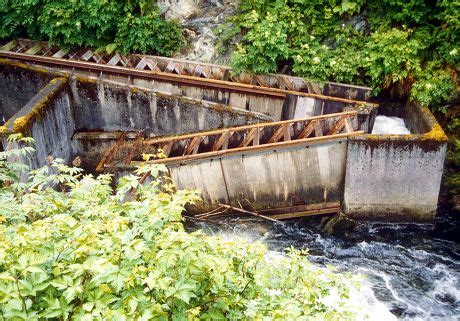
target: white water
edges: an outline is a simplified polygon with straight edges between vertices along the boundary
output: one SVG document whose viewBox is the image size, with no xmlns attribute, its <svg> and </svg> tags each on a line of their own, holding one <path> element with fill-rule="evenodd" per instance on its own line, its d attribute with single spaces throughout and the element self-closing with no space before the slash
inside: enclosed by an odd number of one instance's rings
<svg viewBox="0 0 460 321">
<path fill-rule="evenodd" d="M 460 320 L 460 265 L 458 249 L 458 243 L 431 237 L 432 231 L 429 226 L 414 224 L 401 224 L 363 223 L 349 236 L 342 238 L 324 235 L 312 225 L 303 225 L 301 220 L 287 223 L 281 225 L 251 220 L 228 219 L 213 223 L 198 223 L 193 229 L 203 229 L 208 233 L 228 239 L 243 238 L 251 242 L 259 241 L 266 243 L 270 250 L 267 256 L 267 260 L 277 260 L 284 255 L 284 249 L 290 246 L 309 250 L 309 259 L 320 268 L 334 265 L 341 272 L 349 272 L 364 276 L 360 290 L 352 293 L 350 298 L 352 303 L 356 303 L 365 311 L 372 311 L 371 320 L 393 320 L 397 318 L 403 320 Z M 364 314 L 357 317 L 358 321 L 364 318 Z"/>
<path fill-rule="evenodd" d="M 393 117 L 378 115 L 375 120 L 373 129 L 372 134 L 382 135 L 385 134 L 410 134 L 410 132 L 407 128 L 403 119 L 398 117 Z"/>
</svg>

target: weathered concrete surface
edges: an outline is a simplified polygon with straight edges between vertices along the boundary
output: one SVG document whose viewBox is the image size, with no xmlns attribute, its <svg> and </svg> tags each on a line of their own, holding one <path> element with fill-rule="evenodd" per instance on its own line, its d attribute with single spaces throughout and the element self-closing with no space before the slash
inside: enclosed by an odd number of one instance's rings
<svg viewBox="0 0 460 321">
<path fill-rule="evenodd" d="M 28 101 L 34 97 L 55 75 L 41 68 L 27 66 L 27 68 L 23 68 L 24 64 L 17 63 L 4 59 L 0 59 L 0 126 L 2 125 L 20 109 L 26 105 Z"/>
<path fill-rule="evenodd" d="M 193 99 L 177 95 L 167 94 L 131 86 L 124 86 L 110 82 L 78 77 L 71 82 L 71 88 L 73 103 L 73 111 L 77 130 L 92 130 L 121 131 L 144 130 L 147 134 L 162 135 L 180 134 L 248 124 L 272 120 L 271 118 L 261 114 L 256 114 L 235 108 L 200 100 Z"/>
<path fill-rule="evenodd" d="M 200 100 L 204 100 L 247 110 L 247 111 L 263 113 L 271 117 L 276 121 L 283 120 L 292 119 L 298 107 L 300 114 L 305 107 L 301 105 L 308 100 L 300 99 L 299 104 L 289 102 L 289 96 L 285 98 L 246 93 L 236 91 L 223 88 L 216 89 L 175 83 L 172 81 L 154 80 L 150 80 L 138 77 L 131 77 L 107 74 L 100 75 L 90 71 L 75 70 L 79 76 L 87 78 L 89 77 L 118 83 L 123 86 L 132 85 L 161 92 L 184 96 Z M 256 75 L 258 79 L 265 79 L 263 83 L 280 82 L 284 79 L 289 82 L 296 91 L 314 94 L 325 95 L 326 92 L 331 92 L 333 97 L 352 99 L 358 99 L 355 97 L 360 97 L 369 98 L 370 88 L 342 84 L 328 83 L 322 87 L 318 84 L 307 81 L 301 78 L 279 75 Z M 350 106 L 348 103 L 339 102 L 326 99 L 313 98 L 309 97 L 315 104 L 315 114 L 329 114 L 343 111 Z M 254 79 L 241 74 L 236 76 L 228 76 L 225 80 L 230 77 L 237 83 L 253 85 Z M 232 72 L 228 67 L 209 64 L 202 64 L 183 61 L 192 65 L 203 65 L 203 69 L 215 67 L 221 71 L 226 69 L 225 73 Z M 170 60 L 174 63 L 178 60 Z M 168 58 L 162 58 L 164 61 Z"/>
<path fill-rule="evenodd" d="M 405 135 L 366 135 L 349 138 L 344 199 L 344 208 L 347 215 L 352 218 L 391 221 L 432 221 L 436 212 L 446 150 L 447 138 L 441 128 L 427 108 L 408 103 L 405 113 L 412 114 L 405 120 L 411 131 L 421 134 Z"/>
<path fill-rule="evenodd" d="M 69 163 L 74 155 L 74 151 L 71 142 L 71 138 L 75 128 L 71 111 L 67 89 L 67 79 L 63 78 L 56 78 L 49 83 L 41 90 L 22 108 L 7 121 L 2 130 L 4 143 L 6 146 L 6 134 L 14 132 L 21 132 L 23 135 L 34 138 L 34 147 L 36 152 L 28 155 L 22 161 L 27 164 L 32 168 L 37 168 L 47 165 L 47 157 L 60 158 Z"/>
<path fill-rule="evenodd" d="M 307 205 L 330 202 L 342 202 L 347 144 L 346 139 L 332 142 L 288 148 L 249 153 L 233 156 L 207 159 L 203 161 L 192 161 L 184 164 L 168 165 L 173 181 L 179 189 L 186 189 L 199 190 L 204 201 L 191 211 L 199 212 L 205 212 L 215 208 L 219 202 L 227 204 L 240 205 L 257 210 L 299 205 Z"/>
<path fill-rule="evenodd" d="M 107 81 L 78 77 L 71 81 L 72 104 L 73 116 L 75 120 L 76 130 L 126 131 L 141 130 L 146 134 L 160 136 L 182 134 L 244 125 L 273 120 L 268 116 L 206 101 L 170 94 L 157 92 L 144 88 L 122 85 Z M 79 151 L 83 166 L 87 168 L 95 168 L 104 151 L 114 140 L 107 139 L 73 140 L 74 149 Z"/>
<path fill-rule="evenodd" d="M 67 163 L 77 154 L 81 156 L 85 168 L 95 167 L 103 151 L 113 140 L 77 141 L 70 139 L 76 130 L 127 131 L 141 130 L 150 135 L 160 135 L 183 134 L 192 132 L 244 125 L 273 120 L 268 116 L 202 100 L 193 99 L 177 95 L 157 93 L 150 89 L 116 84 L 109 81 L 87 78 L 71 77 L 67 74 L 53 72 L 47 69 L 37 68 L 21 63 L 6 61 L 0 64 L 0 81 L 5 82 L 5 87 L 0 88 L 0 96 L 3 102 L 10 102 L 14 109 L 0 109 L 9 120 L 4 126 L 0 127 L 4 137 L 13 132 L 21 132 L 34 138 L 37 152 L 28 163 L 34 168 L 44 165 L 47 156 L 63 158 Z M 24 91 L 15 95 L 14 89 L 24 87 Z M 65 77 L 48 81 L 52 78 L 64 76 Z M 37 92 L 44 87 L 38 94 L 33 92 Z"/>
</svg>

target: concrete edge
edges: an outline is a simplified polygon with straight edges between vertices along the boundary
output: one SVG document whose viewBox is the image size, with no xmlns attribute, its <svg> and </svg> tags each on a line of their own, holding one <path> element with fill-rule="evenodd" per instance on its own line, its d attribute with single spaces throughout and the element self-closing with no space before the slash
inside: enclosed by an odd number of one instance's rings
<svg viewBox="0 0 460 321">
<path fill-rule="evenodd" d="M 404 142 L 425 141 L 434 142 L 439 144 L 443 144 L 448 142 L 448 138 L 444 131 L 434 116 L 431 112 L 428 107 L 416 104 L 416 106 L 419 110 L 419 114 L 429 129 L 428 131 L 422 134 L 413 134 L 401 135 L 389 134 L 383 135 L 369 134 L 365 134 L 352 137 L 351 140 L 359 141 L 376 142 L 389 141 L 400 142 Z"/>
<path fill-rule="evenodd" d="M 68 82 L 68 78 L 64 78 L 54 78 L 44 87 L 23 107 L 17 112 L 2 126 L 0 126 L 0 137 L 14 133 L 27 133 L 35 120 L 43 115 L 45 112 L 49 102 L 59 93 Z"/>
<path fill-rule="evenodd" d="M 50 75 L 54 77 L 62 77 L 66 78 L 69 77 L 69 73 L 65 72 L 61 72 L 57 71 L 41 66 L 29 64 L 18 61 L 5 58 L 0 58 L 0 64 L 3 65 L 7 65 L 24 69 L 31 71 Z"/>
</svg>

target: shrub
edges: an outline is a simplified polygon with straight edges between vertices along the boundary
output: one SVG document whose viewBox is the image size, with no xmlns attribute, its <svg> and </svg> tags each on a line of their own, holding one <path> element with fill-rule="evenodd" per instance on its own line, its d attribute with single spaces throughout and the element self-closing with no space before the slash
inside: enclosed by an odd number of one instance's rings
<svg viewBox="0 0 460 321">
<path fill-rule="evenodd" d="M 113 193 L 110 175 L 91 176 L 82 174 L 81 170 L 65 166 L 60 159 L 49 160 L 49 166 L 29 172 L 29 179 L 22 183 L 18 178 L 27 168 L 10 164 L 6 159 L 31 152 L 30 147 L 23 146 L 29 141 L 11 136 L 10 143 L 23 147 L 0 152 L 0 309 L 2 318 L 32 320 L 42 318 L 67 319 L 118 319 L 160 320 L 276 319 L 283 320 L 306 319 L 336 320 L 353 319 L 364 310 L 353 305 L 351 299 L 357 285 L 355 277 L 337 274 L 309 263 L 303 252 L 291 249 L 284 256 L 271 260 L 266 247 L 259 243 L 249 243 L 243 240 L 227 241 L 198 232 L 187 233 L 182 225 L 184 205 L 198 199 L 193 192 L 175 191 L 172 185 L 157 177 L 166 169 L 160 165 L 142 165 L 131 175 L 122 178 Z M 153 176 L 149 184 L 141 184 L 147 175 Z"/>
<path fill-rule="evenodd" d="M 117 0 L 94 0 L 90 1 L 68 0 L 3 0 L 0 5 L 0 38 L 5 38 L 22 36 L 34 39 L 44 39 L 65 48 L 72 48 L 84 46 L 112 51 L 118 49 L 124 52 L 139 52 L 171 55 L 183 45 L 183 37 L 177 23 L 173 21 L 166 21 L 161 18 L 156 7 L 152 5 L 152 1 L 140 0 L 127 1 Z"/>
<path fill-rule="evenodd" d="M 459 57 L 458 45 L 460 24 L 458 18 L 459 2 L 454 0 L 433 1 L 397 1 L 393 0 L 373 1 L 360 0 L 356 1 L 329 0 L 315 1 L 281 0 L 244 0 L 240 2 L 238 15 L 229 19 L 227 27 L 221 29 L 223 47 L 239 34 L 242 39 L 237 45 L 232 62 L 236 71 L 265 72 L 276 72 L 288 64 L 295 75 L 319 81 L 333 81 L 346 82 L 371 86 L 376 93 L 383 89 L 399 88 L 401 93 L 423 104 L 429 104 L 435 109 L 441 109 L 452 96 Z M 432 91 L 423 89 L 432 86 Z"/>
</svg>

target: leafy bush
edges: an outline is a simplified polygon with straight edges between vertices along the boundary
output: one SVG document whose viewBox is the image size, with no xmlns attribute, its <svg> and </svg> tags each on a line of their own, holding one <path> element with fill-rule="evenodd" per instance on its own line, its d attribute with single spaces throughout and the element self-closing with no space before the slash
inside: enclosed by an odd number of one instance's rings
<svg viewBox="0 0 460 321">
<path fill-rule="evenodd" d="M 3 0 L 0 5 L 0 38 L 23 36 L 35 39 L 44 39 L 63 47 L 68 48 L 84 46 L 112 51 L 116 49 L 126 52 L 133 52 L 154 53 L 164 55 L 171 55 L 183 45 L 183 37 L 177 22 L 163 20 L 160 16 L 156 7 L 152 5 L 153 1 L 143 0 L 124 1 L 120 0 L 94 0 L 90 1 L 68 0 Z"/>
<path fill-rule="evenodd" d="M 382 89 L 396 88 L 403 95 L 439 109 L 452 97 L 459 58 L 459 2 L 454 0 L 445 0 L 436 2 L 413 0 L 409 1 L 389 0 L 374 1 L 358 0 L 354 1 L 344 0 L 301 1 L 295 0 L 242 0 L 239 7 L 239 13 L 228 21 L 228 25 L 221 30 L 223 46 L 239 33 L 243 37 L 234 54 L 233 65 L 236 71 L 246 70 L 252 72 L 275 72 L 288 66 L 296 75 L 319 81 L 342 81 L 371 86 L 377 92 Z"/>
<path fill-rule="evenodd" d="M 91 176 L 82 174 L 80 169 L 67 167 L 58 159 L 50 159 L 48 166 L 30 172 L 26 183 L 18 179 L 27 168 L 9 163 L 8 159 L 21 156 L 31 151 L 27 140 L 12 136 L 9 143 L 23 147 L 0 152 L 0 309 L 2 319 L 17 319 L 32 320 L 42 318 L 67 319 L 139 319 L 177 320 L 262 319 L 295 320 L 301 319 L 334 320 L 354 319 L 363 309 L 352 305 L 351 298 L 357 286 L 355 277 L 337 274 L 309 263 L 304 254 L 291 248 L 285 256 L 270 259 L 266 247 L 259 243 L 248 243 L 243 240 L 227 241 L 198 232 L 186 233 L 182 224 L 184 205 L 197 199 L 194 193 L 176 190 L 159 175 L 165 168 L 159 165 L 143 165 L 132 175 L 122 178 L 113 194 L 110 175 Z M 153 180 L 147 184 L 142 183 L 149 174 Z"/>
</svg>

